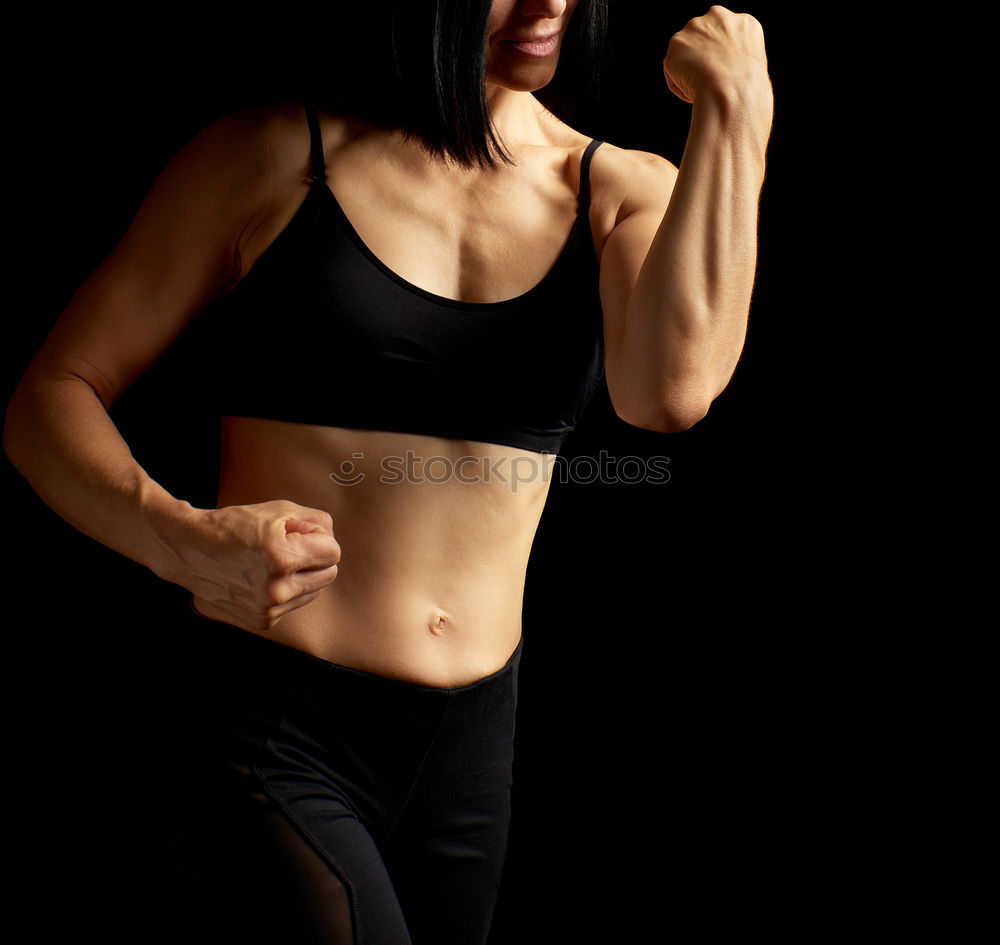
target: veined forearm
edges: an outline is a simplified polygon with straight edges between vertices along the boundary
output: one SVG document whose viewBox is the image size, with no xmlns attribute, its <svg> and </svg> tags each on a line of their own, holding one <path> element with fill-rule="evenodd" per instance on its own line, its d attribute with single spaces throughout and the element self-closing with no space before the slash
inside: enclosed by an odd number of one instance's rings
<svg viewBox="0 0 1000 945">
<path fill-rule="evenodd" d="M 639 366 L 640 385 L 663 402 L 707 406 L 728 383 L 742 350 L 756 265 L 759 196 L 764 177 L 766 146 L 771 125 L 770 87 L 702 96 L 695 102 L 689 136 L 667 211 L 655 235 L 628 302 L 620 349 L 623 363 Z"/>
<path fill-rule="evenodd" d="M 192 511 L 190 504 L 176 499 L 151 479 L 136 462 L 94 390 L 81 379 L 68 375 L 23 383 L 8 406 L 3 438 L 4 447 L 12 462 L 47 505 L 78 530 L 169 579 L 178 572 L 175 555 L 160 538 Z"/>
</svg>

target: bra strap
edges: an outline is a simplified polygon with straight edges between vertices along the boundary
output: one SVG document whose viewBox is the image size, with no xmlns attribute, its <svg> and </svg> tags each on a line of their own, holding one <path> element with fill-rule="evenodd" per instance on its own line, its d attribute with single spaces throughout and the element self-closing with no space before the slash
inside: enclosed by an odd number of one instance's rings
<svg viewBox="0 0 1000 945">
<path fill-rule="evenodd" d="M 593 154 L 596 150 L 604 141 L 593 138 L 585 150 L 581 161 L 580 174 L 580 185 L 578 199 L 578 210 L 589 209 L 590 201 L 589 170 Z"/>
<path fill-rule="evenodd" d="M 326 182 L 326 170 L 324 158 L 321 132 L 314 104 L 308 100 L 303 102 L 310 131 L 311 143 L 310 172 L 308 180 L 312 182 Z"/>
</svg>

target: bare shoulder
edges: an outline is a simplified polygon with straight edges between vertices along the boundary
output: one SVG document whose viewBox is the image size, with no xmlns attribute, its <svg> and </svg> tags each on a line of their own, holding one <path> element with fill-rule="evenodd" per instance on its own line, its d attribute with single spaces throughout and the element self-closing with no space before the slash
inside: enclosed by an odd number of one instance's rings
<svg viewBox="0 0 1000 945">
<path fill-rule="evenodd" d="M 232 135 L 234 140 L 250 146 L 250 155 L 259 162 L 271 162 L 281 170 L 294 169 L 308 173 L 312 138 L 305 104 L 298 100 L 284 100 L 231 113 L 218 120 L 220 133 Z M 336 146 L 368 129 L 362 122 L 336 113 L 318 104 L 315 109 L 320 128 L 320 134 L 324 149 Z"/>
<path fill-rule="evenodd" d="M 599 228 L 607 231 L 623 219 L 642 209 L 659 210 L 661 217 L 669 200 L 678 171 L 677 167 L 661 156 L 647 151 L 621 148 L 604 140 L 592 157 L 589 173 L 593 217 L 604 223 Z M 540 112 L 540 124 L 552 145 L 576 156 L 591 142 L 591 138 L 568 125 L 543 108 Z"/>
<path fill-rule="evenodd" d="M 598 257 L 603 260 L 605 246 L 613 231 L 635 233 L 637 227 L 645 233 L 654 231 L 662 219 L 670 200 L 678 170 L 671 162 L 656 154 L 644 151 L 620 148 L 605 141 L 594 153 L 590 170 L 591 198 L 591 220 Z"/>
<path fill-rule="evenodd" d="M 165 164 L 146 199 L 136 224 L 164 227 L 175 219 L 179 225 L 186 216 L 200 229 L 205 225 L 241 230 L 276 192 L 278 180 L 308 166 L 308 131 L 304 117 L 298 119 L 303 128 L 297 132 L 291 102 L 229 112 L 212 120 L 180 146 Z"/>
<path fill-rule="evenodd" d="M 638 211 L 655 210 L 662 214 L 668 204 L 679 168 L 662 156 L 646 151 L 620 148 L 605 141 L 594 155 L 591 170 L 591 183 L 594 203 L 608 211 L 614 208 L 615 224 Z"/>
<path fill-rule="evenodd" d="M 186 147 L 190 159 L 216 171 L 228 170 L 232 186 L 246 186 L 247 182 L 255 182 L 267 177 L 280 176 L 292 169 L 308 172 L 309 150 L 309 133 L 303 105 L 291 100 L 238 110 L 222 115 L 205 127 Z"/>
<path fill-rule="evenodd" d="M 285 100 L 231 112 L 220 117 L 207 127 L 187 146 L 190 175 L 199 190 L 212 189 L 215 197 L 211 200 L 232 244 L 234 264 L 234 282 L 242 279 L 267 247 L 290 221 L 311 186 L 312 158 L 312 136 L 304 103 L 297 100 Z M 350 132 L 350 122 L 318 109 L 321 139 L 325 147 L 345 139 Z"/>
<path fill-rule="evenodd" d="M 194 136 L 174 157 L 167 169 L 178 175 L 187 175 L 194 186 L 205 179 L 215 187 L 221 180 L 226 201 L 236 200 L 238 204 L 273 201 L 281 202 L 294 192 L 299 193 L 310 173 L 312 139 L 304 103 L 297 100 L 284 100 L 228 112 L 215 119 Z M 324 146 L 333 145 L 353 134 L 351 121 L 317 109 Z"/>
<path fill-rule="evenodd" d="M 31 369 L 47 376 L 66 371 L 87 381 L 106 406 L 161 355 L 189 322 L 235 283 L 248 266 L 247 246 L 258 247 L 263 224 L 270 225 L 279 209 L 294 202 L 294 187 L 308 172 L 309 134 L 304 115 L 297 118 L 291 104 L 235 111 L 210 121 L 181 146 L 163 166 L 118 243 L 75 292 L 35 360 Z"/>
</svg>

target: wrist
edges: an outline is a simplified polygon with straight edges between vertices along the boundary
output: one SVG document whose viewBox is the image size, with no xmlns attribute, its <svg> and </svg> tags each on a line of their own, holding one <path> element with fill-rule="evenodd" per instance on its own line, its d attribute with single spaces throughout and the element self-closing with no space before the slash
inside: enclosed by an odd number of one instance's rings
<svg viewBox="0 0 1000 945">
<path fill-rule="evenodd" d="M 166 580 L 183 585 L 188 570 L 185 563 L 184 551 L 194 531 L 196 520 L 203 514 L 203 510 L 194 508 L 189 502 L 175 498 L 152 480 L 148 480 L 140 490 L 140 511 L 150 536 L 143 563 L 158 576 Z"/>
<path fill-rule="evenodd" d="M 757 124 L 770 124 L 773 113 L 773 94 L 772 87 L 767 77 L 748 79 L 737 76 L 720 76 L 714 78 L 699 88 L 694 100 L 694 108 L 710 108 L 721 112 L 724 118 L 730 120 L 751 121 Z"/>
<path fill-rule="evenodd" d="M 764 94 L 759 88 L 752 89 L 745 86 L 715 86 L 711 91 L 699 96 L 693 104 L 691 132 L 688 141 L 710 142 L 713 149 L 724 148 L 739 154 L 746 160 L 752 160 L 759 174 L 763 176 L 765 157 L 772 124 L 772 107 L 769 87 Z"/>
</svg>

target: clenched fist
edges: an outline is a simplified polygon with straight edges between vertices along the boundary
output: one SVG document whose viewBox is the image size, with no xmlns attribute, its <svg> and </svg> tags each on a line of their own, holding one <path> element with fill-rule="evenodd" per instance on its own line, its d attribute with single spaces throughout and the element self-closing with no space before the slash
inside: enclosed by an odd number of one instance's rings
<svg viewBox="0 0 1000 945">
<path fill-rule="evenodd" d="M 342 550 L 334 537 L 330 514 L 281 499 L 268 502 L 209 510 L 193 509 L 182 529 L 173 536 L 170 543 L 178 562 L 177 573 L 163 576 L 187 588 L 193 595 L 193 607 L 203 616 L 257 632 L 270 630 L 282 616 L 315 600 L 323 588 L 336 578 Z"/>
<path fill-rule="evenodd" d="M 690 20 L 685 27 L 671 38 L 663 64 L 667 85 L 675 95 L 690 103 L 695 102 L 699 95 L 749 90 L 770 90 L 763 33 L 760 23 L 752 15 L 735 13 L 721 6 L 712 6 L 707 14 Z"/>
</svg>

